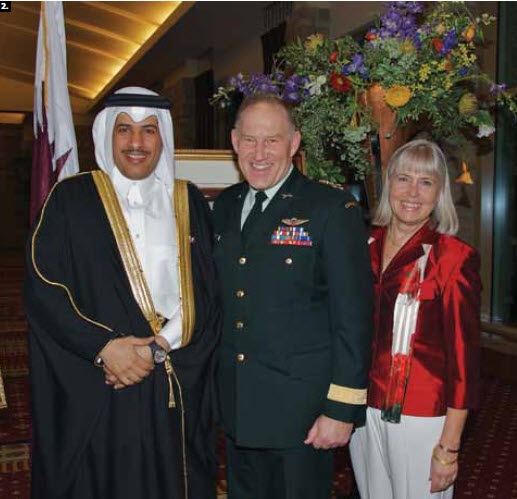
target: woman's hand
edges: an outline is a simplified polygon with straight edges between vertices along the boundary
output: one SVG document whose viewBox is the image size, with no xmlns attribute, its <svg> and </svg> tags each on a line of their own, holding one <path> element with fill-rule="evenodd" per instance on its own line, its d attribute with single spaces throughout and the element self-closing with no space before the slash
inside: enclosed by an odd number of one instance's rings
<svg viewBox="0 0 517 499">
<path fill-rule="evenodd" d="M 433 493 L 443 491 L 449 488 L 455 482 L 458 472 L 458 467 L 457 454 L 454 454 L 443 451 L 438 445 L 433 452 L 433 456 L 431 460 L 430 478 L 431 484 L 431 492 Z"/>
</svg>

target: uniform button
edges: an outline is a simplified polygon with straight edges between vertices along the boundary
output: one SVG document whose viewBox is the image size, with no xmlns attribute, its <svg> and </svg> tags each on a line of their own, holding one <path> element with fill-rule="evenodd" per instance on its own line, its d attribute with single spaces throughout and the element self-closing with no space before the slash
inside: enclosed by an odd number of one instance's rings
<svg viewBox="0 0 517 499">
<path fill-rule="evenodd" d="M 292 258 L 287 258 L 286 257 L 285 262 L 287 265 L 291 265 L 293 262 Z"/>
<path fill-rule="evenodd" d="M 241 298 L 245 296 L 245 292 L 243 290 L 239 290 L 236 292 L 236 296 L 239 298 Z"/>
<path fill-rule="evenodd" d="M 241 354 L 237 354 L 236 358 L 238 362 L 244 362 L 246 358 L 244 354 L 240 353 Z"/>
<path fill-rule="evenodd" d="M 238 261 L 240 265 L 244 265 L 247 261 L 247 258 L 245 257 L 240 257 Z"/>
<path fill-rule="evenodd" d="M 236 328 L 238 329 L 242 329 L 244 327 L 244 323 L 241 321 L 237 321 L 235 325 Z"/>
</svg>

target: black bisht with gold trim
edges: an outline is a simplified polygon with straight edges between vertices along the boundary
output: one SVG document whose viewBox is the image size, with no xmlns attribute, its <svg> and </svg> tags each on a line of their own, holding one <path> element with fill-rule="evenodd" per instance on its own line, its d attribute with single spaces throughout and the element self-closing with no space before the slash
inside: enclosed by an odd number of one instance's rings
<svg viewBox="0 0 517 499">
<path fill-rule="evenodd" d="M 188 185 L 189 199 L 192 275 L 195 303 L 195 325 L 192 339 L 187 346 L 171 352 L 170 357 L 177 379 L 174 388 L 175 408 L 168 408 L 169 387 L 163 363 L 139 384 L 116 391 L 104 383 L 104 372 L 93 364 L 95 357 L 108 341 L 118 335 L 153 336 L 153 330 L 136 302 L 111 228 L 92 176 L 89 172 L 61 181 L 51 193 L 30 237 L 27 253 L 26 307 L 30 330 L 29 334 L 33 419 L 32 498 L 75 499 L 99 497 L 117 499 L 209 498 L 215 497 L 213 431 L 214 403 L 213 389 L 214 349 L 218 340 L 220 315 L 212 256 L 212 228 L 209 210 L 203 197 L 192 185 Z"/>
<path fill-rule="evenodd" d="M 224 322 L 217 375 L 225 431 L 240 446 L 258 448 L 285 448 L 301 446 L 316 418 L 322 414 L 341 421 L 360 422 L 364 420 L 373 318 L 373 284 L 364 224 L 357 204 L 348 193 L 310 181 L 295 169 L 270 202 L 244 243 L 241 237 L 241 212 L 248 185 L 243 183 L 232 186 L 217 198 L 214 208 L 216 243 L 214 253 L 223 295 Z"/>
</svg>

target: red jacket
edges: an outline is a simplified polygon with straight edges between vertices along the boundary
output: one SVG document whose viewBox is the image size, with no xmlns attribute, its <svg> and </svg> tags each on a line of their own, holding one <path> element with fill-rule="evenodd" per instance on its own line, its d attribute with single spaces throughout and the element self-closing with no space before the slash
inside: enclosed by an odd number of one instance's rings
<svg viewBox="0 0 517 499">
<path fill-rule="evenodd" d="M 393 318 L 395 302 L 402 280 L 412 268 L 418 258 L 424 254 L 422 244 L 432 245 L 420 292 L 420 303 L 413 347 L 413 356 L 402 414 L 414 416 L 439 416 L 445 414 L 447 407 L 462 409 L 475 407 L 478 403 L 480 334 L 480 300 L 481 284 L 479 274 L 479 256 L 475 249 L 456 238 L 438 233 L 426 224 L 412 237 L 393 259 L 382 275 L 382 255 L 387 228 L 375 228 L 369 241 L 375 289 L 375 335 L 372 346 L 373 354 L 367 405 L 381 409 L 390 373 Z"/>
</svg>

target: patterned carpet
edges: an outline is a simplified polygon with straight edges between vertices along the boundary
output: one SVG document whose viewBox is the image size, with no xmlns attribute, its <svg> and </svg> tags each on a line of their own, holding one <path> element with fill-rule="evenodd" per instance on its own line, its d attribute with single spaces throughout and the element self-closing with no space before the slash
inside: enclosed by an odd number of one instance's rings
<svg viewBox="0 0 517 499">
<path fill-rule="evenodd" d="M 22 271 L 19 259 L 13 257 L 5 264 L 0 258 L 0 366 L 3 376 L 8 404 L 8 408 L 0 411 L 0 498 L 28 499 L 30 478 L 29 456 L 30 426 L 26 330 L 20 295 L 20 286 Z M 517 499 L 517 386 L 492 378 L 484 378 L 482 385 L 482 407 L 471 414 L 467 423 L 460 461 L 460 472 L 458 476 L 455 499 Z M 347 449 L 341 449 L 336 454 L 336 470 L 334 478 L 334 499 L 357 498 L 354 480 Z M 218 490 L 220 499 L 226 498 L 226 487 L 223 445 L 220 437 L 218 453 L 221 458 L 218 473 Z"/>
</svg>

